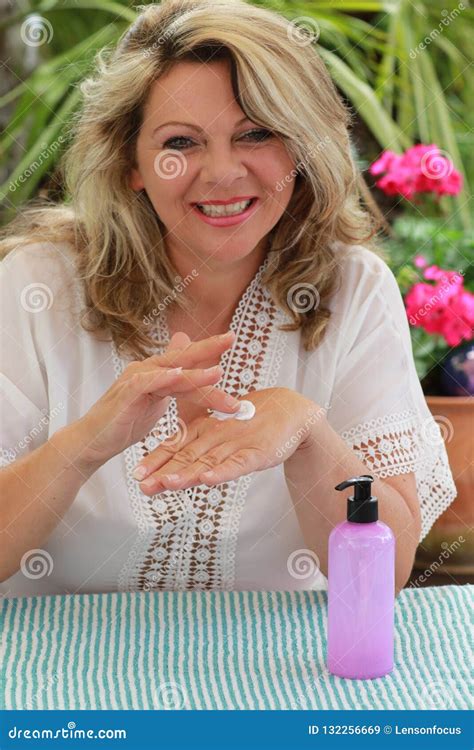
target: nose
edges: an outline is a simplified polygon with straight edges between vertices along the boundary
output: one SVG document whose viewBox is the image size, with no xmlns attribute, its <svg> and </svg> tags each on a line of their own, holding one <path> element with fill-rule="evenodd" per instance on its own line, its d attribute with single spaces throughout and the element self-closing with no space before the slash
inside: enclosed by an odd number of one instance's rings
<svg viewBox="0 0 474 750">
<path fill-rule="evenodd" d="M 212 184 L 217 184 L 223 188 L 232 186 L 236 179 L 247 176 L 247 170 L 241 159 L 237 149 L 228 144 L 212 144 L 206 151 L 202 167 L 201 175 L 203 180 L 209 186 Z"/>
</svg>

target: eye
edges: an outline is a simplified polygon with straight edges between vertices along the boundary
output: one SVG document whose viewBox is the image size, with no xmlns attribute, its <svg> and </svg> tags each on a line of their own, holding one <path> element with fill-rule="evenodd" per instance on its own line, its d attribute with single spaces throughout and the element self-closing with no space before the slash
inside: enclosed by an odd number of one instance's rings
<svg viewBox="0 0 474 750">
<path fill-rule="evenodd" d="M 166 148 L 178 150 L 189 147 L 189 144 L 193 143 L 192 139 L 182 136 L 178 136 L 169 139 L 163 143 L 163 147 Z"/>
<path fill-rule="evenodd" d="M 177 136 L 170 138 L 164 142 L 163 147 L 167 149 L 182 150 L 191 147 L 194 143 L 191 138 L 183 136 Z M 252 141 L 261 142 L 273 136 L 273 133 L 266 129 L 253 129 L 243 134 L 240 138 L 240 140 L 244 139 L 248 139 Z"/>
<path fill-rule="evenodd" d="M 250 137 L 251 140 L 262 141 L 266 140 L 273 135 L 272 132 L 266 129 L 254 129 L 249 131 L 242 136 L 244 138 Z"/>
</svg>

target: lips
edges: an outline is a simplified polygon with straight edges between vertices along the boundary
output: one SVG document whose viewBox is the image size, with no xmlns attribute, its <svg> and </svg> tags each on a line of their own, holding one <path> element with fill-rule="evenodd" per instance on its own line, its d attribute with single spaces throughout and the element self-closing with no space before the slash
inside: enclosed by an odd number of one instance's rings
<svg viewBox="0 0 474 750">
<path fill-rule="evenodd" d="M 210 200 L 196 201 L 191 203 L 192 206 L 199 205 L 228 205 L 233 203 L 237 203 L 250 200 L 258 197 L 254 195 L 247 195 L 245 196 L 237 196 L 230 199 L 222 200 L 214 199 L 216 200 Z"/>
<path fill-rule="evenodd" d="M 206 224 L 215 227 L 229 227 L 246 221 L 256 210 L 260 202 L 258 198 L 253 199 L 249 198 L 250 203 L 246 209 L 240 213 L 216 216 L 218 215 L 206 215 L 199 206 L 199 204 L 192 204 L 192 210 L 193 214 Z"/>
</svg>

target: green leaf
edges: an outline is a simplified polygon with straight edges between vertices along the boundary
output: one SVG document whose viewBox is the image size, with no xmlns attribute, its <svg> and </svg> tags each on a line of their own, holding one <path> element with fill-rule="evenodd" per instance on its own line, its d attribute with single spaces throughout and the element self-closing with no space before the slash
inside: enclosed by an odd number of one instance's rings
<svg viewBox="0 0 474 750">
<path fill-rule="evenodd" d="M 78 88 L 73 88 L 59 110 L 56 117 L 45 130 L 37 141 L 23 157 L 11 176 L 0 188 L 0 198 L 9 202 L 11 206 L 18 206 L 33 194 L 36 187 L 43 176 L 57 159 L 57 154 L 62 151 L 61 145 L 66 122 L 77 107 L 80 100 L 81 93 Z"/>
<path fill-rule="evenodd" d="M 382 147 L 402 150 L 410 145 L 409 141 L 391 117 L 385 110 L 368 84 L 360 80 L 349 67 L 333 53 L 321 48 L 320 53 L 327 64 L 335 81 L 363 118 L 376 139 Z"/>
</svg>

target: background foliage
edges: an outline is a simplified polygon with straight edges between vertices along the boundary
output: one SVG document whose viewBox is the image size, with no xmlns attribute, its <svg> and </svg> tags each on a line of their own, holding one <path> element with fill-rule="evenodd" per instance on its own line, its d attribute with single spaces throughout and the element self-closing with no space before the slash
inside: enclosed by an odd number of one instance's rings
<svg viewBox="0 0 474 750">
<path fill-rule="evenodd" d="M 374 159 L 377 150 L 390 149 L 400 151 L 416 142 L 435 143 L 449 154 L 455 165 L 472 185 L 472 129 L 463 119 L 474 94 L 473 77 L 469 67 L 469 45 L 472 32 L 472 12 L 467 2 L 458 4 L 435 0 L 428 3 L 405 0 L 339 0 L 303 2 L 288 0 L 256 0 L 255 4 L 275 9 L 300 25 L 315 19 L 319 33 L 318 47 L 337 85 L 365 125 L 372 138 L 361 158 Z M 8 113 L 9 126 L 0 139 L 3 173 L 0 194 L 4 196 L 7 212 L 35 194 L 42 179 L 57 162 L 59 151 L 48 153 L 79 103 L 78 84 L 92 64 L 94 53 L 102 47 L 114 43 L 137 13 L 132 4 L 121 0 L 31 0 L 21 3 L 3 19 L 0 25 L 6 56 L 5 68 L 12 84 L 0 98 L 0 110 Z M 28 49 L 21 38 L 22 25 L 33 12 L 51 24 L 51 38 L 40 46 Z M 465 227 L 469 225 L 469 212 L 464 195 L 454 200 L 455 207 L 451 220 Z M 38 164 L 30 178 L 11 191 L 11 185 L 32 164 Z M 35 60 L 31 72 L 26 69 L 32 52 Z M 416 47 L 427 37 L 429 42 L 422 51 Z M 447 13 L 457 13 L 451 22 Z"/>
<path fill-rule="evenodd" d="M 417 142 L 434 143 L 447 154 L 464 177 L 465 188 L 458 197 L 445 196 L 435 204 L 408 203 L 400 198 L 388 198 L 374 187 L 374 180 L 366 173 L 369 184 L 393 228 L 388 244 L 391 264 L 403 293 L 419 278 L 411 260 L 418 254 L 424 254 L 430 261 L 448 269 L 464 269 L 467 288 L 472 288 L 473 240 L 468 233 L 471 225 L 469 205 L 470 186 L 474 183 L 472 103 L 474 92 L 470 53 L 473 28 L 473 12 L 467 0 L 458 3 L 441 0 L 327 0 L 303 2 L 288 0 L 254 0 L 255 4 L 274 9 L 300 25 L 317 30 L 317 46 L 337 86 L 354 111 L 354 142 L 360 166 L 364 169 L 386 148 L 399 153 Z M 113 45 L 136 15 L 136 7 L 123 0 L 21 0 L 16 6 L 3 2 L 7 12 L 0 25 L 5 90 L 0 94 L 0 120 L 7 126 L 0 138 L 0 197 L 3 203 L 3 221 L 8 221 L 26 200 L 58 186 L 50 179 L 60 155 L 67 144 L 67 125 L 81 102 L 78 85 L 93 65 L 94 54 L 104 46 Z M 419 329 L 412 329 L 415 359 L 420 377 L 426 376 L 449 348 Z M 33 13 L 50 29 L 45 43 L 35 47 L 25 44 L 23 28 Z"/>
</svg>

